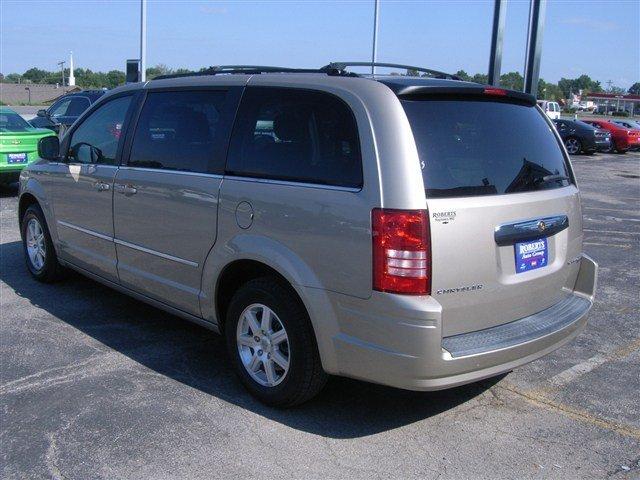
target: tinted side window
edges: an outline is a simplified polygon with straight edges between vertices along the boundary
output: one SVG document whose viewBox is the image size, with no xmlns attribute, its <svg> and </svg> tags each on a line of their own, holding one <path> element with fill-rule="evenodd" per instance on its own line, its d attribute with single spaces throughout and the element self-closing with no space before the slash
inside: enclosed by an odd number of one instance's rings
<svg viewBox="0 0 640 480">
<path fill-rule="evenodd" d="M 206 173 L 215 152 L 214 140 L 226 95 L 225 91 L 174 91 L 170 92 L 152 92 L 147 95 L 135 132 L 128 165 L 138 167 L 164 169 Z"/>
<path fill-rule="evenodd" d="M 292 89 L 254 87 L 247 89 L 242 99 L 233 133 L 227 165 L 227 172 L 234 175 L 315 183 L 339 186 L 358 187 L 362 185 L 362 170 L 359 140 L 355 119 L 349 107 L 335 96 L 322 92 Z"/>
<path fill-rule="evenodd" d="M 98 164 L 115 165 L 117 152 L 119 144 L 122 139 L 123 126 L 127 112 L 132 100 L 132 96 L 125 96 L 109 101 L 101 106 L 87 117 L 72 134 L 70 145 L 67 156 L 68 161 L 89 164 Z"/>
<path fill-rule="evenodd" d="M 71 100 L 72 99 L 69 98 L 61 100 L 52 106 L 50 114 L 54 117 L 57 117 L 65 115 Z"/>
</svg>

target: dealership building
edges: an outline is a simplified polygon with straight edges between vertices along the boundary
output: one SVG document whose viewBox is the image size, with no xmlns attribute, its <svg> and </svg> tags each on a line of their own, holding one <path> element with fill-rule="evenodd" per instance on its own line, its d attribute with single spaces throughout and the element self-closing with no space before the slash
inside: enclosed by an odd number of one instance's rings
<svg viewBox="0 0 640 480">
<path fill-rule="evenodd" d="M 582 100 L 593 101 L 596 106 L 598 106 L 598 110 L 609 111 L 627 111 L 631 116 L 636 115 L 640 115 L 640 95 L 626 94 L 598 93 L 590 93 L 582 98 L 584 99 Z"/>
</svg>

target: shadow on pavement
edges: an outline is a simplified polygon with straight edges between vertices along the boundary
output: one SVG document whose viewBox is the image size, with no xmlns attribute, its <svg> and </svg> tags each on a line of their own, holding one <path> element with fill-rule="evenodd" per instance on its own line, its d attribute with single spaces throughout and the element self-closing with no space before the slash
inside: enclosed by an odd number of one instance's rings
<svg viewBox="0 0 640 480">
<path fill-rule="evenodd" d="M 19 183 L 15 182 L 14 183 L 6 184 L 0 183 L 0 198 L 15 197 L 17 197 L 18 193 L 18 184 Z"/>
<path fill-rule="evenodd" d="M 348 379 L 332 377 L 320 395 L 310 402 L 294 409 L 282 410 L 266 407 L 251 397 L 238 382 L 226 356 L 224 344 L 221 336 L 114 291 L 73 272 L 64 281 L 51 285 L 39 284 L 29 276 L 24 266 L 23 254 L 20 242 L 1 244 L 2 267 L 0 271 L 0 278 L 21 297 L 112 349 L 127 356 L 139 364 L 174 380 L 293 428 L 323 436 L 337 438 L 352 438 L 370 435 L 393 429 L 425 419 L 455 407 L 477 396 L 499 381 L 500 377 L 446 391 L 432 392 L 410 392 Z"/>
</svg>

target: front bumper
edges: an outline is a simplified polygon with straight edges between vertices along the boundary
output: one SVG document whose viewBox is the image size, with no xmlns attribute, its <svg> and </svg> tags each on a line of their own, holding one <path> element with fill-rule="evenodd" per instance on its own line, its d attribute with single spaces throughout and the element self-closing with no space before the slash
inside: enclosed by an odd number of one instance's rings
<svg viewBox="0 0 640 480">
<path fill-rule="evenodd" d="M 583 255 L 575 285 L 563 300 L 546 310 L 513 322 L 477 332 L 442 338 L 440 321 L 441 311 L 438 303 L 431 297 L 408 297 L 398 296 L 391 310 L 383 294 L 375 294 L 366 301 L 351 300 L 339 295 L 330 295 L 333 310 L 336 314 L 338 327 L 330 345 L 319 341 L 323 364 L 327 372 L 410 390 L 435 390 L 453 387 L 501 374 L 547 354 L 573 339 L 586 326 L 586 315 L 592 305 L 597 277 L 597 265 L 589 256 Z M 358 302 L 368 302 L 366 308 L 358 308 Z"/>
</svg>

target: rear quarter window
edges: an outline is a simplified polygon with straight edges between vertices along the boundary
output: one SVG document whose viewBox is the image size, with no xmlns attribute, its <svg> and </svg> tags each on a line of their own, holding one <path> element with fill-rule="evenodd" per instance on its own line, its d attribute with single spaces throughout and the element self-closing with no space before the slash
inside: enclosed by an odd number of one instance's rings
<svg viewBox="0 0 640 480">
<path fill-rule="evenodd" d="M 425 188 L 427 197 L 441 197 L 487 195 L 517 193 L 561 187 L 570 184 L 567 180 L 544 181 L 544 177 L 555 175 L 570 176 L 566 160 L 552 129 L 543 116 L 535 107 L 520 104 L 474 99 L 425 99 L 401 101 L 410 123 L 420 158 Z"/>
<path fill-rule="evenodd" d="M 227 172 L 232 175 L 349 187 L 360 187 L 362 183 L 362 171 L 359 138 L 355 119 L 349 107 L 344 102 L 333 95 L 324 92 L 287 88 L 249 87 L 243 96 L 233 132 L 227 164 Z"/>
</svg>

